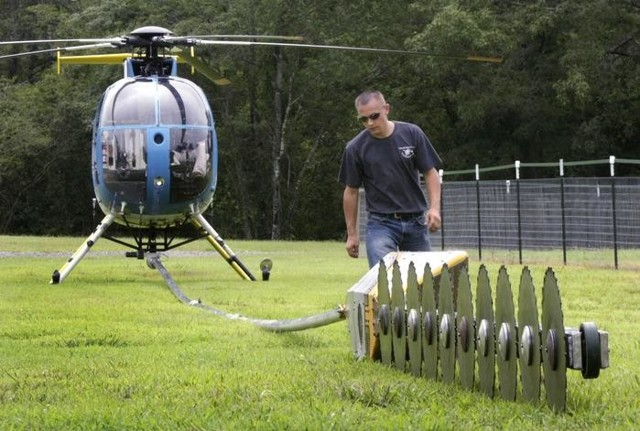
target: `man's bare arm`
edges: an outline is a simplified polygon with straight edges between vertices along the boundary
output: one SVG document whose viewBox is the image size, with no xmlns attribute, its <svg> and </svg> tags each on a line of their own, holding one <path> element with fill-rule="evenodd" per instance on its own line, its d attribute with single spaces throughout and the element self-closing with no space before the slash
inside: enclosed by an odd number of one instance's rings
<svg viewBox="0 0 640 431">
<path fill-rule="evenodd" d="M 357 258 L 359 254 L 359 234 L 357 224 L 358 203 L 359 193 L 358 188 L 346 186 L 343 195 L 343 208 L 347 232 L 347 240 L 345 246 L 348 254 L 352 257 Z"/>
<path fill-rule="evenodd" d="M 430 232 L 436 232 L 441 226 L 441 187 L 439 173 L 433 168 L 424 173 L 425 184 L 425 188 L 429 201 L 429 208 L 426 215 L 426 222 Z"/>
</svg>

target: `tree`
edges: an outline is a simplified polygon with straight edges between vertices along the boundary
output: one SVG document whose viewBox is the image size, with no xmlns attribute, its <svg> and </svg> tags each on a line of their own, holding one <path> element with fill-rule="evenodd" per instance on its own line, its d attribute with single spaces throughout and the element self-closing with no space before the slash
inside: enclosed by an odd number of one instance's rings
<svg viewBox="0 0 640 431">
<path fill-rule="evenodd" d="M 206 91 L 216 117 L 220 153 L 219 182 L 211 214 L 218 230 L 231 237 L 260 238 L 335 239 L 342 235 L 341 186 L 336 179 L 344 144 L 361 129 L 354 117 L 353 100 L 360 91 L 373 87 L 384 92 L 392 106 L 392 118 L 415 122 L 424 128 L 450 171 L 510 163 L 517 159 L 527 162 L 605 158 L 612 154 L 622 158 L 637 158 L 640 65 L 638 35 L 640 8 L 636 0 L 530 2 L 475 0 L 450 0 L 353 3 L 337 1 L 247 0 L 179 1 L 163 4 L 129 1 L 6 1 L 0 4 L 0 40 L 116 36 L 144 25 L 161 25 L 181 34 L 235 34 L 302 35 L 307 43 L 429 51 L 434 57 L 398 56 L 321 50 L 262 47 L 214 47 L 196 50 L 199 56 L 231 81 L 231 86 L 216 86 L 198 74 L 190 77 Z M 117 67 L 66 67 L 61 77 L 54 75 L 54 55 L 42 55 L 0 61 L 0 232 L 78 233 L 90 225 L 89 149 L 91 119 L 101 92 L 121 74 Z M 501 65 L 447 59 L 447 55 L 504 55 Z M 0 55 L 36 48 L 0 45 Z M 617 173 L 638 173 L 628 166 Z M 594 173 L 573 168 L 571 173 Z"/>
</svg>

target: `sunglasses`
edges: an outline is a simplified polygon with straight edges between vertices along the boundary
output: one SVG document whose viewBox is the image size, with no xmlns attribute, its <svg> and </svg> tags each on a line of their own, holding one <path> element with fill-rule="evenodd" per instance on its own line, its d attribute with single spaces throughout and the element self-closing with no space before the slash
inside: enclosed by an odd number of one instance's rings
<svg viewBox="0 0 640 431">
<path fill-rule="evenodd" d="M 366 116 L 359 116 L 357 117 L 359 121 L 366 124 L 369 120 L 374 121 L 375 121 L 380 117 L 381 113 L 382 112 L 376 112 Z"/>
</svg>

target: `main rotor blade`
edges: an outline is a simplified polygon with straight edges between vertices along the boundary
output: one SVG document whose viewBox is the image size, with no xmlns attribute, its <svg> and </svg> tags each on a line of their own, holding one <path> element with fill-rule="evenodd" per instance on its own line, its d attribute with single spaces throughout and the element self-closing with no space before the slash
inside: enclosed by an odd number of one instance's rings
<svg viewBox="0 0 640 431">
<path fill-rule="evenodd" d="M 231 34 L 227 35 L 191 35 L 187 36 L 188 38 L 209 39 L 251 39 L 274 40 L 283 40 L 300 41 L 304 40 L 304 36 L 287 36 L 265 35 L 234 35 Z"/>
<path fill-rule="evenodd" d="M 60 47 L 48 49 L 32 51 L 14 54 L 2 55 L 1 54 L 0 59 L 13 58 L 22 57 L 47 53 L 61 52 L 78 50 L 100 48 L 114 48 L 118 46 L 112 43 L 96 43 L 98 44 L 82 45 L 75 46 L 69 47 Z"/>
<path fill-rule="evenodd" d="M 320 45 L 295 43 L 273 42 L 243 41 L 201 40 L 203 39 L 174 37 L 164 37 L 163 39 L 170 43 L 190 45 L 216 45 L 239 46 L 273 46 L 303 48 L 321 49 L 351 51 L 371 53 L 411 55 L 426 56 L 462 60 L 479 62 L 502 63 L 504 59 L 501 57 L 469 55 L 471 56 L 442 54 L 419 51 L 414 51 L 390 49 L 378 48 L 359 47 L 328 45 Z"/>
<path fill-rule="evenodd" d="M 122 44 L 124 41 L 120 38 L 100 38 L 90 39 L 84 38 L 82 39 L 53 39 L 31 40 L 7 41 L 0 41 L 0 46 L 5 45 L 12 45 L 41 44 L 64 43 L 84 43 L 88 44 L 99 43 L 109 43 Z"/>
<path fill-rule="evenodd" d="M 478 62 L 503 63 L 503 58 L 498 56 L 456 55 L 417 51 L 376 48 L 329 45 L 322 45 L 282 42 L 277 42 L 273 40 L 282 40 L 299 41 L 304 39 L 300 36 L 239 35 L 208 35 L 183 37 L 167 35 L 152 36 L 147 40 L 149 45 L 170 46 L 224 45 L 229 46 L 271 46 L 350 51 L 370 53 L 426 56 Z M 62 39 L 11 41 L 0 41 L 0 46 L 27 44 L 66 43 L 89 43 L 93 45 L 83 45 L 75 47 L 59 48 L 54 48 L 0 56 L 0 59 L 20 57 L 51 52 L 58 52 L 68 50 L 86 49 L 106 47 L 116 47 L 128 45 L 136 46 L 136 38 L 122 37 L 99 39 Z M 207 40 L 213 38 L 227 38 L 236 40 Z M 261 39 L 270 41 L 258 41 L 254 39 Z"/>
</svg>

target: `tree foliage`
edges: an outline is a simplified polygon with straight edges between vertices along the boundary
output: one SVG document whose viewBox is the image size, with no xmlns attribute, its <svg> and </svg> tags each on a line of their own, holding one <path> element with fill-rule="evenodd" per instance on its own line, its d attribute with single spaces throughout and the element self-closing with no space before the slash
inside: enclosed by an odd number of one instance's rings
<svg viewBox="0 0 640 431">
<path fill-rule="evenodd" d="M 228 236 L 248 238 L 332 239 L 342 236 L 341 188 L 336 179 L 344 144 L 358 131 L 352 100 L 365 88 L 381 89 L 392 106 L 392 117 L 421 124 L 443 158 L 446 170 L 503 164 L 518 159 L 525 162 L 606 158 L 611 154 L 624 158 L 638 158 L 640 135 L 640 46 L 638 39 L 640 4 L 637 0 L 521 1 L 460 0 L 373 2 L 267 0 L 144 2 L 129 0 L 26 1 L 10 0 L 0 3 L 0 40 L 115 36 L 144 25 L 162 25 L 179 34 L 260 34 L 301 35 L 310 43 L 425 51 L 446 56 L 425 57 L 266 47 L 218 47 L 199 50 L 198 54 L 233 83 L 229 86 L 217 87 L 198 74 L 192 77 L 206 91 L 215 114 L 220 146 L 219 183 L 212 211 L 215 227 Z M 80 234 L 92 229 L 89 154 L 91 123 L 100 94 L 121 72 L 112 67 L 67 66 L 61 76 L 55 75 L 54 56 L 44 55 L 0 61 L 0 232 Z M 462 61 L 447 56 L 500 55 L 506 60 L 500 65 Z M 18 52 L 35 46 L 0 46 L 0 54 Z"/>
</svg>

